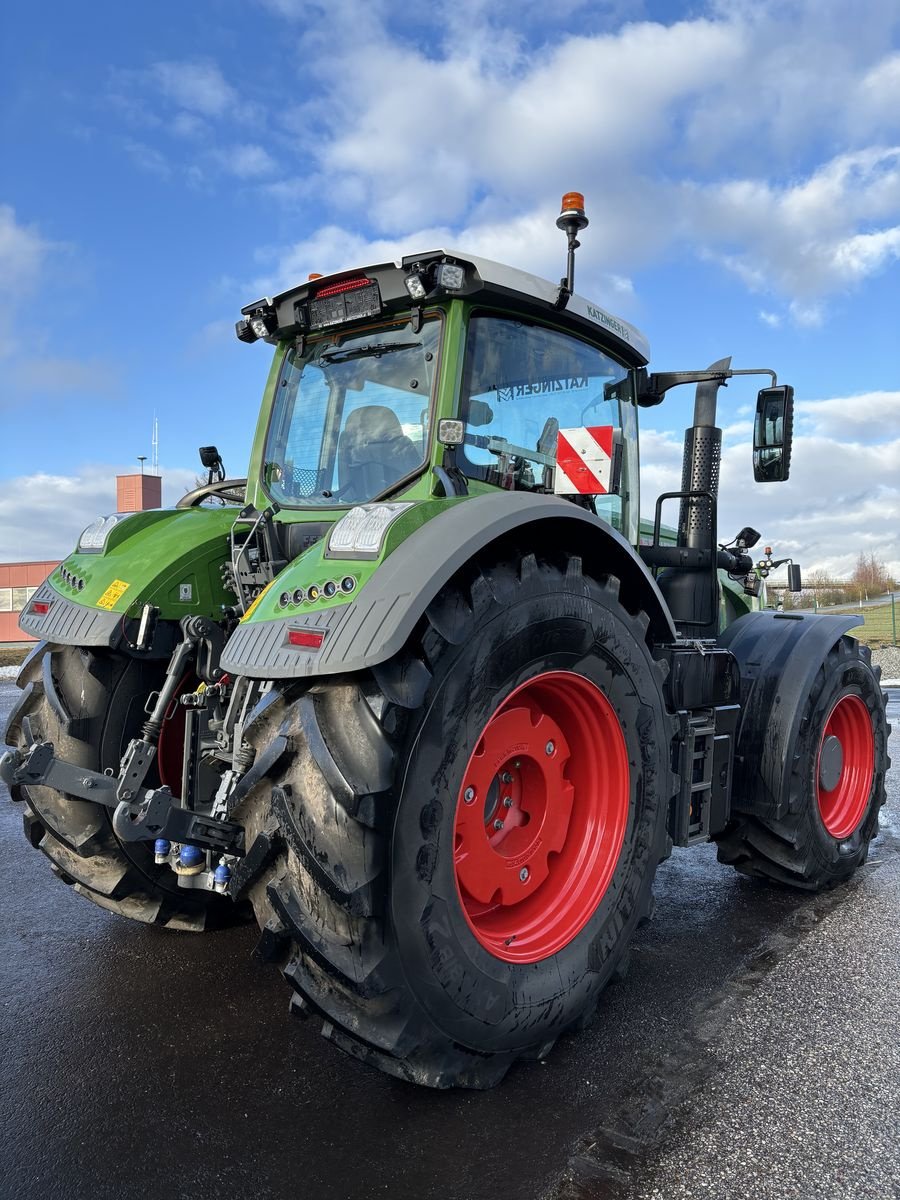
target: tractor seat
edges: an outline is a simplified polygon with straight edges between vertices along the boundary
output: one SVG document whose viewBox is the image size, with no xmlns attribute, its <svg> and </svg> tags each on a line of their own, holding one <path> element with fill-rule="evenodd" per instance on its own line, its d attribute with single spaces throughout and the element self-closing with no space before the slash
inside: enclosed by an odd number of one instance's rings
<svg viewBox="0 0 900 1200">
<path fill-rule="evenodd" d="M 383 406 L 374 405 L 352 411 L 340 436 L 338 448 L 338 482 L 342 500 L 368 500 L 383 492 L 419 465 L 422 457 L 409 437 L 404 434 L 399 419 L 392 410 Z"/>
</svg>

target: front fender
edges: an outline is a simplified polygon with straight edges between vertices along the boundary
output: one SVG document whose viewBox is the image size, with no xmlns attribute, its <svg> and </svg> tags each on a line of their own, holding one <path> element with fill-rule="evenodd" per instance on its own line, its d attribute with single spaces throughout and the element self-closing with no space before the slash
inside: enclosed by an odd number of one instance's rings
<svg viewBox="0 0 900 1200">
<path fill-rule="evenodd" d="M 759 611 L 740 617 L 719 636 L 718 645 L 728 648 L 739 662 L 741 685 L 741 710 L 735 769 L 735 794 L 757 794 L 756 782 L 759 776 L 776 805 L 789 795 L 789 778 L 793 766 L 790 756 L 808 696 L 818 672 L 829 651 L 847 631 L 860 623 L 858 617 L 810 613 Z M 767 815 L 777 818 L 780 814 L 774 810 Z"/>
<path fill-rule="evenodd" d="M 50 575 L 26 605 L 19 622 L 21 629 L 34 637 L 63 644 L 114 648 L 123 638 L 125 617 L 136 616 L 144 604 L 154 604 L 162 620 L 177 620 L 189 613 L 220 617 L 222 604 L 234 604 L 234 597 L 221 585 L 220 566 L 228 559 L 230 529 L 236 513 L 233 508 L 198 508 L 177 510 L 152 510 L 134 514 L 116 525 L 101 552 L 74 551 Z"/>
<path fill-rule="evenodd" d="M 612 574 L 620 578 L 622 601 L 646 612 L 657 641 L 675 641 L 676 633 L 658 586 L 627 540 L 607 523 L 561 498 L 499 491 L 451 504 L 419 527 L 394 549 L 352 599 L 318 610 L 267 620 L 253 614 L 237 628 L 226 645 L 221 664 L 224 670 L 257 678 L 296 678 L 360 670 L 384 663 L 403 648 L 429 604 L 453 576 L 472 560 L 512 540 L 517 547 L 561 549 L 580 556 L 588 573 Z M 319 647 L 289 645 L 288 634 L 293 627 L 323 638 Z"/>
</svg>

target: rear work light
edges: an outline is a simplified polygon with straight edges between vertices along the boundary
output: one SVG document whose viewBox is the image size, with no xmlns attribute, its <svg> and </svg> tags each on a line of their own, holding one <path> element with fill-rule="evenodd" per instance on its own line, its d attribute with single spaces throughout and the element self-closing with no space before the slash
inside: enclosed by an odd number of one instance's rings
<svg viewBox="0 0 900 1200">
<path fill-rule="evenodd" d="M 288 631 L 287 641 L 289 645 L 311 649 L 318 649 L 322 647 L 326 631 L 305 629 L 293 629 Z"/>
</svg>

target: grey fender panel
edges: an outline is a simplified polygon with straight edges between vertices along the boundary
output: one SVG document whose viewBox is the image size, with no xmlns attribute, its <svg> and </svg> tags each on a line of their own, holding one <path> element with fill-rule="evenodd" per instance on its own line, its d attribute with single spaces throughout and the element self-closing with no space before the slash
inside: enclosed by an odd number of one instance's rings
<svg viewBox="0 0 900 1200">
<path fill-rule="evenodd" d="M 260 678 L 299 678 L 360 670 L 387 661 L 402 649 L 428 605 L 448 581 L 484 547 L 522 526 L 524 544 L 528 545 L 528 533 L 541 525 L 549 533 L 554 522 L 559 528 L 560 542 L 571 533 L 572 548 L 582 555 L 587 568 L 616 574 L 630 590 L 640 589 L 641 602 L 660 641 L 673 641 L 676 636 L 669 612 L 653 578 L 625 538 L 604 521 L 558 497 L 502 492 L 466 500 L 422 526 L 399 546 L 351 602 L 299 620 L 284 619 L 240 625 L 227 642 L 220 664 L 225 671 Z M 326 641 L 318 652 L 284 645 L 289 627 L 324 629 Z"/>
<path fill-rule="evenodd" d="M 109 612 L 75 603 L 63 596 L 45 581 L 35 593 L 20 617 L 19 626 L 25 632 L 39 639 L 59 644 L 92 647 L 115 647 L 121 639 L 121 614 Z M 42 615 L 30 612 L 30 605 L 35 601 L 46 601 L 50 603 L 49 611 Z"/>
<path fill-rule="evenodd" d="M 783 614 L 765 611 L 751 613 L 739 618 L 720 635 L 717 643 L 731 650 L 740 665 L 742 715 L 739 729 L 737 774 L 760 775 L 772 796 L 786 800 L 792 764 L 790 753 L 795 743 L 806 700 L 825 657 L 842 636 L 859 623 L 858 618 L 809 613 Z"/>
</svg>

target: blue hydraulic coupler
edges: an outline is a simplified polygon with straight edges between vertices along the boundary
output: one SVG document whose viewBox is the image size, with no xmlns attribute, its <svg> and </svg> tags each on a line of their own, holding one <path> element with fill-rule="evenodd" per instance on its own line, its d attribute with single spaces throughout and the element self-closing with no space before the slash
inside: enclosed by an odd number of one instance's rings
<svg viewBox="0 0 900 1200">
<path fill-rule="evenodd" d="M 226 863 L 220 862 L 216 868 L 214 874 L 214 885 L 217 892 L 223 893 L 227 891 L 231 878 L 231 869 Z"/>
<path fill-rule="evenodd" d="M 205 852 L 199 847 L 190 844 L 186 844 L 181 847 L 178 862 L 178 866 L 181 872 L 187 874 L 194 874 L 200 871 L 205 863 Z"/>
<path fill-rule="evenodd" d="M 154 846 L 154 858 L 156 864 L 165 864 L 171 851 L 171 842 L 163 838 L 155 839 Z"/>
</svg>

